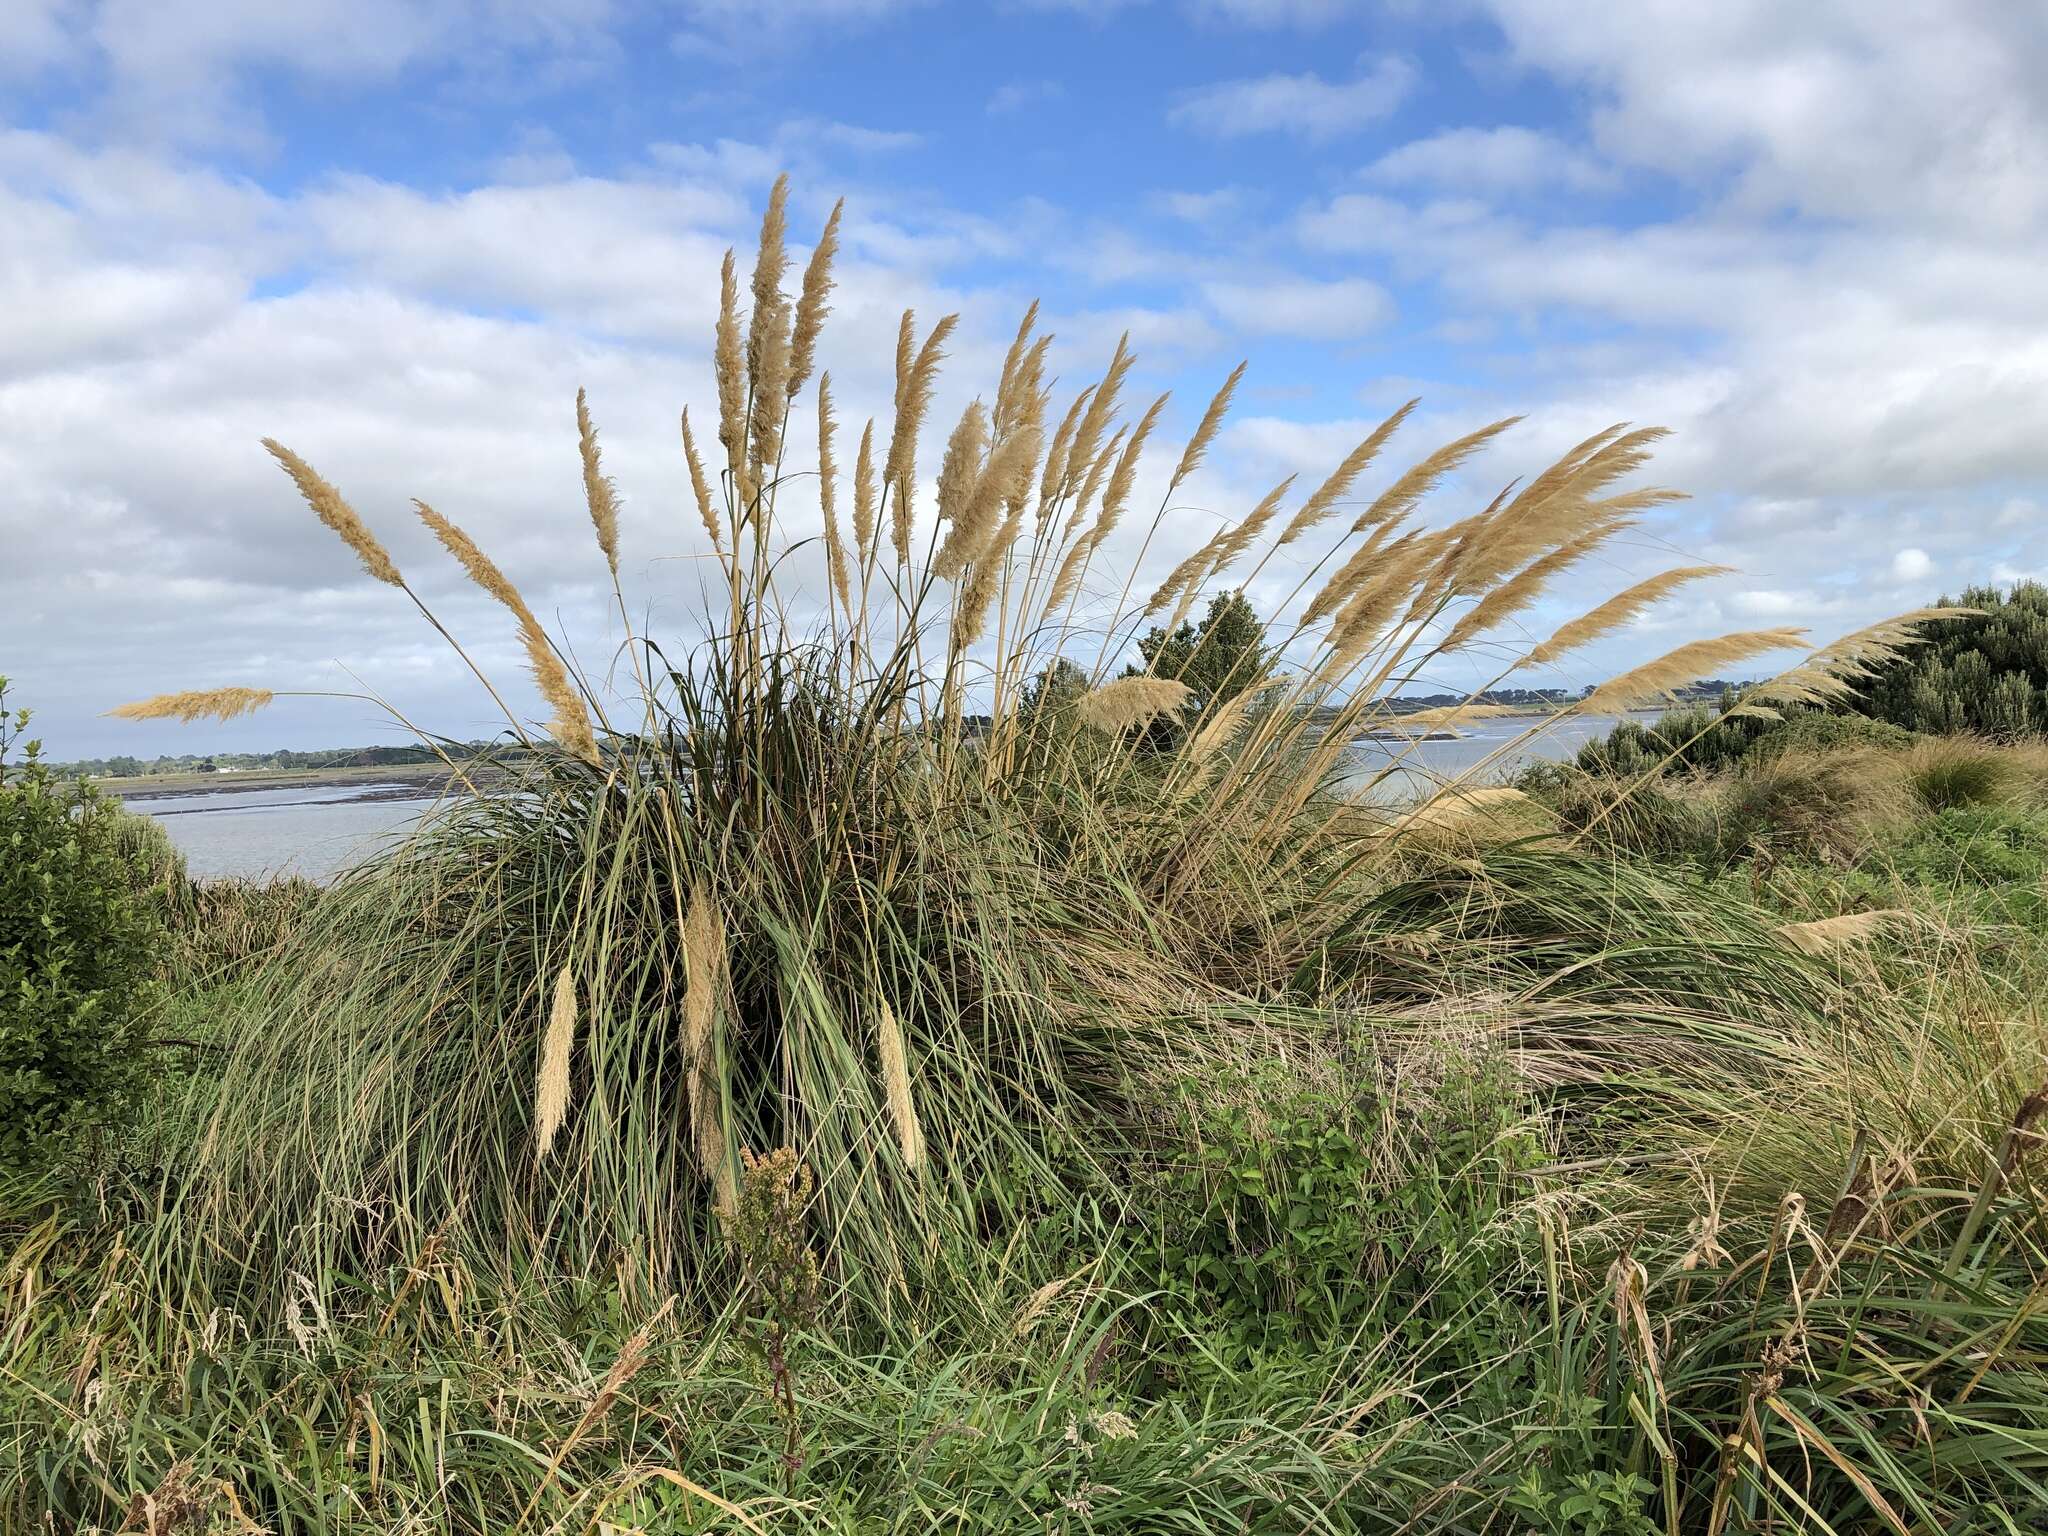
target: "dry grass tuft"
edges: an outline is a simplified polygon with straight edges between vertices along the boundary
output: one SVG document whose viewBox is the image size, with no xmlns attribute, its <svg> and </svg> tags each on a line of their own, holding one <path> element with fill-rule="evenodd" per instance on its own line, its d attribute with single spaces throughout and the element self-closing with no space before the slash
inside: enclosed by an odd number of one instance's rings
<svg viewBox="0 0 2048 1536">
<path fill-rule="evenodd" d="M 240 687 L 173 692 L 118 706 L 107 713 L 111 716 L 131 720 L 174 719 L 188 723 L 205 717 L 226 722 L 262 709 L 273 701 L 274 695 L 270 690 Z"/>
</svg>

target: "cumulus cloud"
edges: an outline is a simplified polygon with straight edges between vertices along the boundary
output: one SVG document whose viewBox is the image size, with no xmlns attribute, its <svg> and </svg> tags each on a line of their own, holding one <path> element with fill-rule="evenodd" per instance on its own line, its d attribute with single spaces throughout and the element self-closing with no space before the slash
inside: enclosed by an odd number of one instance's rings
<svg viewBox="0 0 2048 1536">
<path fill-rule="evenodd" d="M 1202 294 L 1213 309 L 1236 330 L 1253 335 L 1346 338 L 1362 335 L 1383 325 L 1394 312 L 1394 301 L 1381 286 L 1364 279 L 1319 280 L 1285 279 L 1269 281 L 1214 281 L 1203 284 Z"/>
<path fill-rule="evenodd" d="M 1925 582 L 1933 573 L 1936 565 L 1924 549 L 1909 547 L 1895 552 L 1890 565 L 1890 574 L 1893 581 L 1902 584 Z"/>
<path fill-rule="evenodd" d="M 1452 191 L 1508 196 L 1562 190 L 1580 192 L 1607 190 L 1617 182 L 1613 168 L 1568 146 L 1552 135 L 1516 125 L 1490 128 L 1457 128 L 1407 143 L 1378 158 L 1365 172 L 1371 180 L 1390 185 L 1421 185 Z"/>
<path fill-rule="evenodd" d="M 1214 137 L 1231 138 L 1270 133 L 1291 134 L 1318 142 L 1354 132 L 1389 116 L 1411 91 L 1417 75 L 1413 65 L 1397 55 L 1362 58 L 1356 77 L 1332 83 L 1316 73 L 1276 74 L 1220 82 L 1183 92 L 1168 114 L 1174 125 Z"/>
</svg>

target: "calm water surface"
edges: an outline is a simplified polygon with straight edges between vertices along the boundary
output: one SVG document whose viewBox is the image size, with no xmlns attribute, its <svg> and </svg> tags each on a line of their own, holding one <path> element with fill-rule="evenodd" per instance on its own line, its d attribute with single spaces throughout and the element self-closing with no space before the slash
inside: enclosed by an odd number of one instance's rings
<svg viewBox="0 0 2048 1536">
<path fill-rule="evenodd" d="M 159 818 L 186 856 L 191 873 L 197 877 L 299 875 L 323 881 L 405 835 L 436 802 L 433 797 L 386 798 L 397 785 L 354 784 L 221 791 L 129 800 L 128 807 Z M 1410 794 L 1437 777 L 1455 776 L 1479 768 L 1486 779 L 1502 777 L 1531 760 L 1566 760 L 1586 741 L 1605 734 L 1622 716 L 1590 716 L 1559 719 L 1527 741 L 1516 742 L 1536 723 L 1525 717 L 1471 722 L 1456 739 L 1414 742 L 1369 738 L 1352 747 L 1347 778 L 1360 785 L 1375 772 L 1400 758 L 1399 774 L 1381 785 L 1380 794 Z"/>
<path fill-rule="evenodd" d="M 352 784 L 221 791 L 127 800 L 127 808 L 159 818 L 187 859 L 189 872 L 196 877 L 299 875 L 324 881 L 403 836 L 436 801 L 434 797 L 382 798 L 401 785 Z"/>
</svg>

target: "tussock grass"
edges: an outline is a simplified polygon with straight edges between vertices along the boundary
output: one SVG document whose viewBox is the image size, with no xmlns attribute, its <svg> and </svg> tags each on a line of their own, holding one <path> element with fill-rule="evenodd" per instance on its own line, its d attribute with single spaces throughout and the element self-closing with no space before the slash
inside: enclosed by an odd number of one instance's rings
<svg viewBox="0 0 2048 1536">
<path fill-rule="evenodd" d="M 713 342 L 718 445 L 707 468 L 686 414 L 682 446 L 719 575 L 693 648 L 634 632 L 592 402 L 575 413 L 588 514 L 629 634 L 620 694 L 589 689 L 496 566 L 445 516 L 419 508 L 443 547 L 510 613 L 552 720 L 506 726 L 527 747 L 507 791 L 450 802 L 410 842 L 321 895 L 261 967 L 208 995 L 219 1056 L 166 1094 L 151 1153 L 82 1205 L 36 1206 L 0 1277 L 0 1343 L 29 1427 L 0 1449 L 18 1504 L 98 1519 L 130 1492 L 248 1504 L 288 1530 L 360 1521 L 535 1528 L 1326 1530 L 1567 1528 L 1587 1496 L 1665 1529 L 1780 1529 L 1819 1508 L 1843 1530 L 1896 1511 L 1932 1527 L 2035 1486 L 2047 1422 L 2039 1228 L 2015 1113 L 2048 1074 L 2036 1005 L 1922 924 L 1808 955 L 1755 893 L 1626 852 L 1632 838 L 1723 841 L 1723 818 L 1831 835 L 1910 783 L 1865 761 L 1776 760 L 1733 790 L 1571 780 L 1537 804 L 1475 776 L 1407 806 L 1376 801 L 1347 754 L 1389 689 L 1495 634 L 1672 493 L 1633 485 L 1658 433 L 1610 428 L 1460 518 L 1424 518 L 1449 473 L 1499 449 L 1508 420 L 1422 453 L 1361 509 L 1351 493 L 1409 418 L 1395 411 L 1290 510 L 1288 482 L 1178 561 L 1141 602 L 1138 565 L 1221 428 L 1242 369 L 1209 401 L 1131 558 L 1122 537 L 1164 400 L 1126 416 L 1129 347 L 1063 403 L 1045 380 L 1046 342 L 1027 313 L 993 388 L 946 428 L 927 505 L 918 464 L 954 317 L 899 326 L 892 419 L 864 422 L 844 504 L 824 347 L 837 209 L 790 296 L 786 191 L 776 185 L 749 282 L 728 254 Z M 1215 710 L 1171 678 L 1115 675 L 1137 630 L 1296 547 L 1307 575 L 1266 631 L 1271 671 Z M 730 1244 L 743 1173 L 767 1150 L 816 1178 L 786 1240 L 819 1262 L 820 1315 L 801 1340 L 753 1315 Z M 1637 701 L 1799 638 L 1775 629 L 1690 643 L 1597 689 L 1584 709 Z M 1740 707 L 1824 697 L 1911 640 L 1914 618 L 1827 646 Z M 812 530 L 784 497 L 816 419 L 824 616 L 800 629 L 784 556 Z M 1506 666 L 1567 654 L 1708 571 L 1687 567 L 1627 588 Z M 414 595 L 361 519 L 304 460 L 274 448 L 314 509 L 377 577 Z M 1059 660 L 1086 678 L 1074 705 L 1034 703 Z M 746 1362 L 772 1339 L 774 1404 Z"/>
</svg>

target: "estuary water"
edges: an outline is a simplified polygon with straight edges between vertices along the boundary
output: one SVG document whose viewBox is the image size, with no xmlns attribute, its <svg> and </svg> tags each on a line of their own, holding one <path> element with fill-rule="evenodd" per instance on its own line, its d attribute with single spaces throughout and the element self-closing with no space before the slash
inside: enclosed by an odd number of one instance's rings
<svg viewBox="0 0 2048 1536">
<path fill-rule="evenodd" d="M 418 785 L 353 783 L 238 789 L 229 784 L 197 792 L 129 798 L 127 807 L 160 819 L 197 877 L 266 877 L 293 873 L 322 882 L 403 837 L 436 802 L 436 796 L 419 794 Z M 1362 785 L 1383 767 L 1399 761 L 1400 773 L 1381 784 L 1379 793 L 1398 795 L 1422 790 L 1433 778 L 1453 777 L 1480 768 L 1482 779 L 1497 779 L 1534 760 L 1566 760 L 1586 741 L 1606 734 L 1623 716 L 1573 716 L 1546 723 L 1525 716 L 1473 721 L 1454 738 L 1414 740 L 1391 737 L 1366 737 L 1353 746 L 1345 778 Z"/>
</svg>

